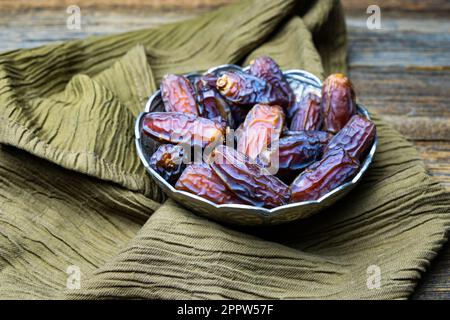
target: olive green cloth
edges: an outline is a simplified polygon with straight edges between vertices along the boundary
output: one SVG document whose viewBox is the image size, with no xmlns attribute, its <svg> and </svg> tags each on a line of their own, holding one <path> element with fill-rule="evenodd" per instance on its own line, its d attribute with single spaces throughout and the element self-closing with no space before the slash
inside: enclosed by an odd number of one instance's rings
<svg viewBox="0 0 450 320">
<path fill-rule="evenodd" d="M 246 63 L 255 56 L 267 54 L 275 58 L 284 69 L 296 68 L 308 70 L 322 77 L 336 71 L 345 72 L 346 36 L 342 9 L 337 1 L 245 0 L 216 10 L 193 20 L 117 35 L 99 37 L 0 54 L 0 262 L 0 299 L 63 298 L 351 298 L 407 298 L 420 276 L 445 240 L 450 221 L 450 196 L 426 174 L 423 164 L 411 144 L 376 117 L 380 143 L 374 163 L 361 184 L 344 199 L 329 209 L 311 218 L 287 225 L 264 229 L 238 229 L 216 223 L 198 216 L 170 201 L 163 202 L 165 197 L 146 174 L 137 156 L 133 141 L 133 121 L 165 73 L 184 73 L 226 63 Z M 69 265 L 81 269 L 81 290 L 67 288 Z M 372 277 L 380 270 L 380 288 Z"/>
</svg>

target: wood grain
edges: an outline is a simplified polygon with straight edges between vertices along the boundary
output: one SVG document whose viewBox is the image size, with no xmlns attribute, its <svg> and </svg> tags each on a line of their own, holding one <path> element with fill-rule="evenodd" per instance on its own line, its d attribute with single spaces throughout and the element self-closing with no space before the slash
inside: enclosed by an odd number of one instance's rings
<svg viewBox="0 0 450 320">
<path fill-rule="evenodd" d="M 449 2 L 433 1 L 422 2 L 406 1 L 383 1 L 382 10 L 390 5 L 392 10 L 400 10 L 400 13 L 382 14 L 382 30 L 368 30 L 366 26 L 366 16 L 356 9 L 367 5 L 366 1 L 343 1 L 347 8 L 351 3 L 352 9 L 347 11 L 347 25 L 349 33 L 349 55 L 350 75 L 355 84 L 360 102 L 368 106 L 410 139 L 415 145 L 425 162 L 428 172 L 438 180 L 450 192 L 450 107 L 450 60 L 449 49 L 450 37 Z M 447 242 L 420 283 L 412 299 L 450 299 L 450 246 Z M 429 15 L 424 15 L 422 11 L 429 11 Z"/>
<path fill-rule="evenodd" d="M 450 190 L 450 141 L 435 141 L 431 143 L 428 141 L 415 141 L 414 143 L 417 149 L 424 160 L 428 171 L 432 175 L 438 178 L 441 184 L 448 190 Z"/>
<path fill-rule="evenodd" d="M 383 30 L 367 30 L 364 16 L 350 14 L 346 17 L 349 34 L 349 68 L 351 78 L 355 85 L 359 101 L 378 114 L 415 143 L 422 155 L 431 175 L 435 177 L 450 191 L 449 175 L 450 153 L 448 144 L 450 140 L 450 71 L 450 55 L 443 53 L 450 50 L 450 23 L 448 19 L 414 18 L 414 15 L 406 14 L 400 17 L 396 15 L 385 15 L 382 21 Z"/>
</svg>

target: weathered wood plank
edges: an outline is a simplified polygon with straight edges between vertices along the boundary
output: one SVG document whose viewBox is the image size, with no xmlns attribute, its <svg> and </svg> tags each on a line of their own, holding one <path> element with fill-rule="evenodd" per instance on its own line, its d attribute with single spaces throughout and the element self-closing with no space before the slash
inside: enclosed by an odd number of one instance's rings
<svg viewBox="0 0 450 320">
<path fill-rule="evenodd" d="M 433 176 L 450 192 L 450 141 L 414 141 L 414 144 L 421 156 L 424 161 L 429 174 Z"/>
<path fill-rule="evenodd" d="M 186 9 L 211 8 L 230 3 L 236 0 L 78 0 L 76 1 L 70 0 L 0 0 L 0 10 L 19 10 L 42 9 L 57 9 L 66 8 L 71 5 L 75 4 L 82 8 L 89 9 L 99 9 L 103 10 L 122 9 L 161 9 L 165 10 L 170 9 Z"/>
<path fill-rule="evenodd" d="M 401 132 L 412 140 L 450 140 L 450 81 L 450 55 L 445 53 L 450 51 L 450 24 L 447 19 L 411 19 L 410 15 L 406 17 L 393 17 L 389 15 L 382 20 L 383 30 L 368 30 L 365 23 L 365 17 L 351 15 L 346 18 L 349 32 L 349 57 L 350 75 L 356 87 L 360 102 L 379 114 Z"/>
<path fill-rule="evenodd" d="M 375 111 L 413 141 L 424 161 L 429 173 L 437 179 L 450 192 L 450 110 L 448 106 L 450 102 L 450 59 L 448 47 L 450 31 L 448 8 L 449 3 L 421 2 L 411 7 L 411 1 L 383 1 L 382 12 L 389 6 L 392 10 L 415 11 L 411 14 L 398 16 L 382 14 L 382 30 L 368 30 L 366 26 L 367 15 L 357 11 L 365 1 L 346 0 L 346 6 L 352 3 L 351 15 L 346 17 L 349 34 L 349 53 L 350 75 L 355 84 L 360 101 Z M 420 282 L 412 299 L 450 299 L 450 245 L 447 243 Z M 422 15 L 417 15 L 417 11 L 431 10 L 431 16 L 441 9 L 440 15 L 444 17 L 436 20 Z"/>
</svg>

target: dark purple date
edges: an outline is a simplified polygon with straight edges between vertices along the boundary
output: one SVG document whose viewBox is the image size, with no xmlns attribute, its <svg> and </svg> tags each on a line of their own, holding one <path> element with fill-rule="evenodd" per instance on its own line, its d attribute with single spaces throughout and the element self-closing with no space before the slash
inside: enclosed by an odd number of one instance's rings
<svg viewBox="0 0 450 320">
<path fill-rule="evenodd" d="M 290 202 L 298 202 L 312 200 L 316 200 L 330 191 L 346 182 L 355 175 L 359 168 L 359 162 L 348 155 L 345 150 L 339 148 L 326 153 L 321 161 L 316 162 L 303 171 L 294 181 L 290 186 L 291 192 Z"/>
<path fill-rule="evenodd" d="M 348 121 L 356 112 L 356 105 L 355 94 L 352 83 L 347 77 L 342 74 L 332 74 L 324 81 L 322 89 L 322 95 L 321 108 L 324 119 L 324 129 L 332 133 L 336 133 L 345 126 Z"/>
</svg>

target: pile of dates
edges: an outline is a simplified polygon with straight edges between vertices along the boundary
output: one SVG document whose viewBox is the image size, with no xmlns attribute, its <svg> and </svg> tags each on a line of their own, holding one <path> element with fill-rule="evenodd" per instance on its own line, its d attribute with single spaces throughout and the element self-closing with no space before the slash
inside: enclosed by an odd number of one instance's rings
<svg viewBox="0 0 450 320">
<path fill-rule="evenodd" d="M 150 158 L 149 164 L 159 175 L 176 188 L 199 196 L 218 204 L 245 204 L 268 208 L 272 208 L 291 203 L 318 199 L 325 194 L 348 181 L 358 172 L 361 162 L 365 157 L 375 138 L 375 125 L 365 117 L 357 114 L 354 89 L 349 79 L 341 74 L 333 74 L 323 82 L 321 97 L 311 91 L 300 101 L 296 101 L 296 96 L 276 62 L 269 57 L 259 57 L 253 61 L 247 71 L 232 70 L 218 74 L 206 74 L 193 80 L 179 75 L 166 75 L 161 82 L 161 95 L 166 112 L 153 112 L 145 115 L 142 124 L 143 136 L 157 142 L 158 148 Z M 192 156 L 201 153 L 200 157 Z"/>
</svg>

